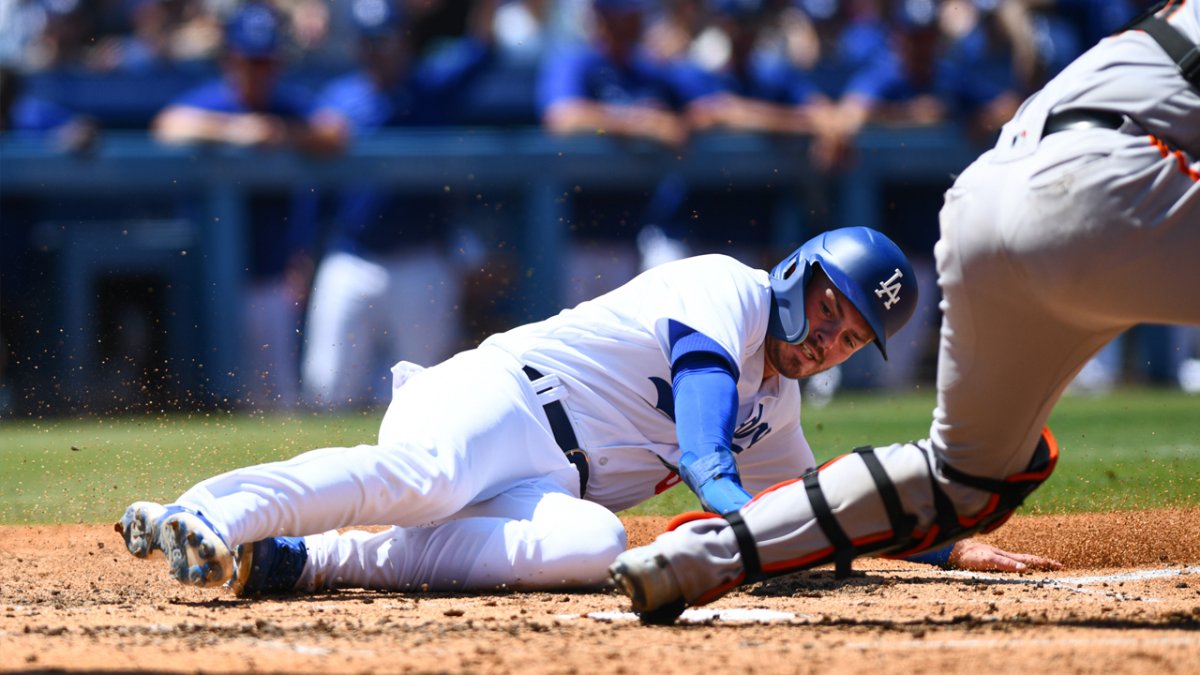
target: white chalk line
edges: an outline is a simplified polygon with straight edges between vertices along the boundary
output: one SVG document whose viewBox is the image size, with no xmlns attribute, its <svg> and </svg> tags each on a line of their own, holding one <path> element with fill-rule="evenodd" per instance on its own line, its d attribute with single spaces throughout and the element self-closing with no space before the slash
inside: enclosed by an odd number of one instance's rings
<svg viewBox="0 0 1200 675">
<path fill-rule="evenodd" d="M 261 647 L 286 651 L 290 651 L 301 655 L 314 656 L 325 656 L 334 653 L 334 650 L 328 648 L 301 644 L 293 644 L 276 640 L 260 640 L 255 643 L 255 647 Z"/>
<path fill-rule="evenodd" d="M 1086 585 L 1147 580 L 1200 574 L 1200 565 L 1188 568 L 1145 570 L 1107 575 L 1055 578 L 1028 578 L 1010 575 L 997 575 L 966 571 L 947 571 L 946 575 L 988 581 L 1050 587 L 1077 593 L 1109 596 L 1117 599 L 1159 602 L 1155 599 L 1131 596 L 1115 591 L 1103 591 L 1081 588 Z M 811 615 L 757 608 L 735 608 L 725 609 L 691 608 L 683 612 L 676 623 L 707 623 L 718 621 L 725 623 L 779 623 L 793 621 L 807 622 L 813 619 Z M 600 621 L 636 621 L 639 617 L 634 612 L 612 611 L 556 615 L 557 619 L 568 620 L 584 618 Z M 1063 642 L 1059 640 L 1019 640 L 1021 645 L 1056 644 Z M 959 640 L 963 645 L 994 646 L 996 641 Z M 1078 644 L 1114 644 L 1122 640 L 1083 640 Z M 1168 639 L 1183 644 L 1200 643 L 1200 636 L 1193 638 Z M 1129 643 L 1146 644 L 1145 640 L 1130 638 Z M 954 641 L 935 643 L 943 646 Z M 1150 642 L 1154 644 L 1167 644 L 1160 642 Z"/>
<path fill-rule="evenodd" d="M 779 623 L 797 620 L 807 621 L 813 618 L 808 615 L 798 614 L 791 612 L 754 608 L 713 609 L 707 608 L 692 608 L 684 611 L 675 623 L 687 624 L 720 621 L 724 623 Z M 583 618 L 611 622 L 638 621 L 638 617 L 634 612 L 614 611 L 600 611 L 583 614 L 570 614 L 556 615 L 558 619 L 570 620 Z"/>
<path fill-rule="evenodd" d="M 995 580 L 1035 584 L 1074 584 L 1085 585 L 1090 584 L 1145 580 L 1187 575 L 1200 574 L 1200 565 L 1196 567 L 1144 570 L 1107 575 L 1072 577 L 1064 577 L 1053 579 L 1035 579 L 1010 575 L 989 574 L 977 572 L 954 570 L 942 572 L 947 575 L 980 579 L 985 580 Z"/>
<path fill-rule="evenodd" d="M 1094 648 L 1133 647 L 1137 648 L 1179 646 L 1200 646 L 1200 636 L 1122 637 L 1107 636 L 1099 638 L 1000 638 L 993 640 L 978 638 L 965 638 L 942 640 L 927 637 L 920 640 L 864 642 L 858 641 L 838 644 L 838 648 L 866 651 L 952 650 L 993 649 L 1009 647 L 1050 647 L 1058 650 L 1064 647 Z"/>
<path fill-rule="evenodd" d="M 1051 578 L 1031 578 L 1009 575 L 1000 575 L 954 570 L 943 573 L 950 576 L 996 582 L 1056 588 L 1079 594 L 1107 596 L 1123 600 L 1139 600 L 1149 602 L 1159 602 L 1156 598 L 1129 595 L 1116 590 L 1105 590 L 1082 588 L 1083 586 L 1107 583 L 1121 583 L 1131 581 L 1140 581 L 1181 576 L 1200 574 L 1200 566 L 1172 569 L 1143 570 L 1109 575 Z"/>
</svg>

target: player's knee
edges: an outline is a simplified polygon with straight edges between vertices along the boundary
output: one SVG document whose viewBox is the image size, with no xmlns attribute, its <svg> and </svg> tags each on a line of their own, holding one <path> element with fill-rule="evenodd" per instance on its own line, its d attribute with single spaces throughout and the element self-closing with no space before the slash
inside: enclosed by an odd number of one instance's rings
<svg viewBox="0 0 1200 675">
<path fill-rule="evenodd" d="M 607 568 L 617 556 L 626 549 L 626 533 L 619 519 L 606 509 L 597 506 L 596 511 L 572 520 L 569 527 L 556 527 L 534 533 L 536 545 L 530 552 L 532 558 L 536 560 L 536 578 L 541 580 L 540 587 L 583 587 L 603 584 L 607 578 Z"/>
<path fill-rule="evenodd" d="M 579 540 L 588 542 L 586 547 L 590 558 L 606 570 L 608 565 L 627 548 L 627 534 L 623 524 L 617 516 L 605 509 L 605 513 L 601 516 L 592 519 L 581 528 L 574 528 L 574 536 Z"/>
</svg>

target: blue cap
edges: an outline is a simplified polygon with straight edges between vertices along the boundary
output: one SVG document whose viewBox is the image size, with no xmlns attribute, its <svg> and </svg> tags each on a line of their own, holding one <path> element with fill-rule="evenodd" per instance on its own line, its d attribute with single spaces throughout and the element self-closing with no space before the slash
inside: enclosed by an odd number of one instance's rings
<svg viewBox="0 0 1200 675">
<path fill-rule="evenodd" d="M 403 24 L 403 16 L 392 0 L 354 0 L 351 6 L 351 12 L 355 27 L 361 36 L 370 38 L 375 37 L 383 37 L 393 33 L 397 28 Z"/>
<path fill-rule="evenodd" d="M 279 44 L 280 24 L 278 18 L 269 6 L 256 3 L 250 3 L 237 10 L 227 21 L 225 27 L 225 41 L 226 49 L 248 58 L 271 58 L 276 56 Z"/>
</svg>

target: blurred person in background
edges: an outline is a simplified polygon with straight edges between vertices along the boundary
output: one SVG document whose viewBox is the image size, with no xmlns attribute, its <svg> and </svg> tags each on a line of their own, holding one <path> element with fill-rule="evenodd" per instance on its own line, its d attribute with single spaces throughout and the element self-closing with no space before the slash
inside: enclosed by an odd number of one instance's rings
<svg viewBox="0 0 1200 675">
<path fill-rule="evenodd" d="M 7 67 L 19 69 L 29 69 L 33 67 L 32 56 L 35 44 L 39 41 L 47 20 L 47 12 L 41 0 L 0 0 L 0 62 Z"/>
<path fill-rule="evenodd" d="M 1127 0 L 974 0 L 981 10 L 994 15 L 1011 43 L 1016 46 L 1013 64 L 1025 89 L 1032 90 L 1038 89 L 1079 55 L 1103 38 L 1115 32 L 1136 14 L 1139 8 L 1136 4 Z M 1148 6 L 1150 2 L 1141 2 L 1140 6 Z"/>
<path fill-rule="evenodd" d="M 917 125 L 931 125 L 946 120 L 949 112 L 938 88 L 941 83 L 937 78 L 939 35 L 932 0 L 902 0 L 893 21 L 888 24 L 889 39 L 885 48 L 848 75 L 845 87 L 830 115 L 824 117 L 818 127 L 818 143 L 814 145 L 814 159 L 820 167 L 831 168 L 849 162 L 853 139 L 868 122 Z"/>
<path fill-rule="evenodd" d="M 536 66 L 547 51 L 568 44 L 577 44 L 586 41 L 587 30 L 579 16 L 586 11 L 586 0 L 506 0 L 497 6 L 493 26 L 493 40 L 501 58 L 512 64 Z"/>
<path fill-rule="evenodd" d="M 810 80 L 780 53 L 763 49 L 761 38 L 778 15 L 762 0 L 713 0 L 714 26 L 721 32 L 726 57 L 711 70 L 698 70 L 695 77 L 684 79 L 684 97 L 691 100 L 685 111 L 692 131 L 719 131 L 777 135 L 781 138 L 810 134 L 816 117 L 828 103 Z M 696 251 L 723 253 L 753 265 L 773 256 L 770 250 L 780 188 L 765 186 L 756 188 L 727 186 L 723 189 L 690 190 L 680 214 L 686 222 L 676 228 L 686 236 L 687 243 Z"/>
<path fill-rule="evenodd" d="M 78 0 L 62 0 L 55 2 L 40 0 L 28 1 L 14 0 L 17 7 L 12 14 L 19 24 L 32 32 L 26 39 L 21 57 L 21 64 L 30 70 L 45 70 L 82 65 L 85 61 L 95 33 L 92 16 L 86 5 Z"/>
<path fill-rule="evenodd" d="M 728 43 L 727 57 L 712 69 L 711 76 L 701 81 L 702 89 L 690 93 L 693 99 L 686 110 L 692 129 L 698 131 L 718 129 L 776 134 L 807 134 L 812 132 L 818 111 L 828 103 L 805 74 L 777 54 L 772 54 L 760 49 L 760 38 L 775 17 L 763 0 L 713 0 L 717 27 Z"/>
<path fill-rule="evenodd" d="M 594 33 L 591 43 L 546 56 L 539 77 L 538 105 L 544 129 L 555 135 L 600 134 L 653 143 L 674 150 L 683 148 L 690 130 L 681 112 L 686 104 L 680 79 L 685 70 L 676 62 L 661 62 L 643 50 L 642 39 L 649 0 L 593 0 Z M 572 240 L 569 246 L 567 304 L 572 305 L 612 289 L 632 278 L 638 269 L 686 256 L 687 250 L 674 234 L 662 229 L 677 213 L 684 193 L 678 178 L 668 177 L 657 186 L 635 194 L 592 194 L 586 186 L 569 197 Z"/>
<path fill-rule="evenodd" d="M 308 121 L 313 109 L 311 101 L 302 91 L 278 85 L 282 64 L 278 54 L 283 31 L 277 12 L 265 3 L 251 2 L 241 7 L 227 20 L 221 61 L 222 77 L 183 94 L 158 114 L 152 124 L 155 137 L 164 143 L 214 143 L 264 150 L 296 150 L 322 156 L 341 150 L 345 139 Z M 248 206 L 249 278 L 243 303 L 245 333 L 244 381 L 247 386 L 245 404 L 258 407 L 289 407 L 299 402 L 298 347 L 297 333 L 311 274 L 311 252 L 315 237 L 315 205 L 308 191 L 300 187 L 293 189 L 253 193 Z"/>
<path fill-rule="evenodd" d="M 192 62 L 215 58 L 221 45 L 222 33 L 219 18 L 208 11 L 203 0 L 122 0 L 127 16 L 127 30 L 98 39 L 88 60 L 91 67 L 103 70 L 143 70 L 185 62 Z"/>
<path fill-rule="evenodd" d="M 370 185 L 346 189 L 338 197 L 328 249 L 317 270 L 309 309 L 302 372 L 305 400 L 329 407 L 368 406 L 386 402 L 390 396 L 390 366 L 402 360 L 429 366 L 442 360 L 458 349 L 461 275 L 447 242 L 452 229 L 448 209 L 440 194 L 396 194 L 386 188 Z M 442 126 L 455 123 L 458 93 L 493 60 L 489 42 L 493 0 L 482 0 L 476 4 L 470 34 L 459 41 L 454 51 L 443 49 L 435 56 L 420 59 L 408 37 L 409 23 L 398 5 L 390 0 L 354 0 L 353 8 L 359 31 L 360 69 L 329 84 L 320 97 L 313 123 L 349 143 L 388 128 Z"/>
<path fill-rule="evenodd" d="M 59 149 L 68 152 L 82 152 L 91 148 L 99 132 L 96 122 L 86 116 L 78 114 L 54 101 L 26 92 L 24 86 L 24 78 L 16 67 L 0 63 L 0 135 L 51 139 Z"/>
<path fill-rule="evenodd" d="M 780 24 L 781 10 L 768 0 L 712 0 L 714 23 L 727 43 L 726 59 L 711 71 L 707 89 L 688 106 L 688 118 L 695 131 L 717 130 L 770 134 L 782 137 L 811 134 L 822 115 L 828 114 L 829 100 L 802 69 L 778 49 L 771 49 L 770 38 Z M 752 265 L 771 254 L 781 193 L 777 187 L 727 189 L 690 192 L 682 211 L 689 220 L 686 232 L 697 251 L 725 253 Z M 806 379 L 802 385 L 806 400 L 820 405 L 830 400 L 840 381 L 840 365 Z M 809 208 L 818 209 L 819 205 L 808 203 Z"/>
<path fill-rule="evenodd" d="M 682 59 L 692 60 L 702 67 L 714 67 L 728 55 L 728 46 L 724 44 L 714 24 L 714 16 L 711 0 L 663 0 L 660 7 L 649 18 L 643 41 L 647 52 L 657 59 L 667 61 Z"/>
<path fill-rule="evenodd" d="M 1002 124 L 1012 117 L 1024 96 L 1038 88 L 1033 72 L 1022 72 L 1020 55 L 1036 48 L 1029 33 L 1015 32 L 996 14 L 994 0 L 948 0 L 939 7 L 938 26 L 946 46 L 941 76 L 949 93 L 957 96 L 960 103 L 955 112 L 973 138 L 990 142 Z"/>
<path fill-rule="evenodd" d="M 774 35 L 775 49 L 805 74 L 825 96 L 835 100 L 841 95 L 849 75 L 861 69 L 888 51 L 887 25 L 883 17 L 883 0 L 772 0 L 772 6 L 779 6 Z"/>
</svg>

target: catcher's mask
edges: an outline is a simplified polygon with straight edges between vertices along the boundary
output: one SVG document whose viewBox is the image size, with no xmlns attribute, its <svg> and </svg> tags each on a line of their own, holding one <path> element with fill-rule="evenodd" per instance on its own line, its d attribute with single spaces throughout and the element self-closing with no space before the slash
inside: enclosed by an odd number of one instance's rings
<svg viewBox="0 0 1200 675">
<path fill-rule="evenodd" d="M 810 240 L 780 262 L 769 274 L 773 297 L 768 330 L 773 337 L 792 344 L 804 341 L 808 332 L 808 320 L 805 313 L 804 292 L 815 265 L 819 265 L 835 286 L 863 316 L 874 333 L 876 345 L 886 360 L 886 342 L 913 316 L 918 298 L 917 282 L 911 264 L 896 244 L 880 232 L 864 227 L 851 227 L 828 231 Z"/>
</svg>

